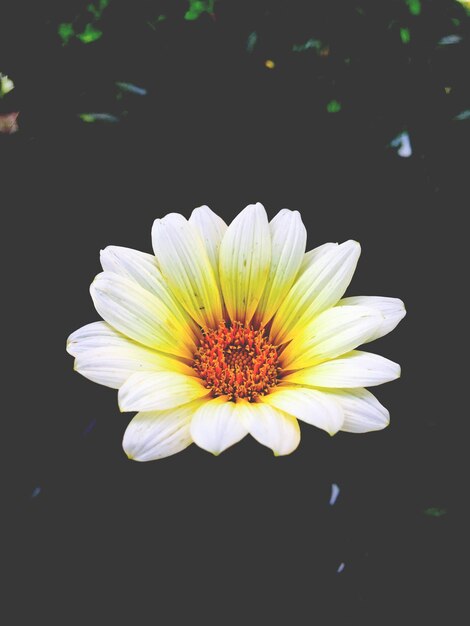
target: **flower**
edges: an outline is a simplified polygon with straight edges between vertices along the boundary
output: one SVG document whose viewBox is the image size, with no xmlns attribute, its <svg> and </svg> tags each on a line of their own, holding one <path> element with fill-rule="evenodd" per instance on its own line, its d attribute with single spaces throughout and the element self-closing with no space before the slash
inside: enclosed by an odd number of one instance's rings
<svg viewBox="0 0 470 626">
<path fill-rule="evenodd" d="M 12 80 L 6 75 L 4 75 L 0 73 L 0 98 L 7 94 L 14 89 L 14 84 Z"/>
<path fill-rule="evenodd" d="M 120 411 L 138 411 L 124 434 L 123 447 L 129 458 L 144 461 L 162 458 L 183 450 L 193 442 L 216 455 L 250 434 L 277 455 L 290 454 L 301 441 L 298 419 L 333 434 L 340 430 L 357 433 L 382 429 L 389 423 L 389 413 L 365 387 L 377 385 L 400 377 L 399 365 L 381 356 L 355 349 L 390 332 L 406 314 L 403 303 L 394 297 L 342 297 L 353 275 L 361 250 L 356 241 L 324 244 L 306 253 L 306 231 L 298 212 L 282 209 L 269 223 L 264 207 L 259 203 L 247 206 L 229 226 L 205 205 L 195 209 L 188 220 L 174 212 L 154 221 L 152 239 L 155 256 L 127 248 L 110 246 L 101 251 L 102 273 L 96 277 L 90 289 L 94 305 L 104 321 L 92 322 L 70 335 L 66 350 L 75 357 L 75 369 L 89 380 L 117 389 Z"/>
</svg>

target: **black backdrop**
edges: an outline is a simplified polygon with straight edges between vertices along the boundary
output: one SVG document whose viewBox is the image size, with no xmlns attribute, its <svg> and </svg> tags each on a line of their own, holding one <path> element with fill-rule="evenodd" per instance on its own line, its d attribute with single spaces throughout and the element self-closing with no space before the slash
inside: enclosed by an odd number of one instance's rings
<svg viewBox="0 0 470 626">
<path fill-rule="evenodd" d="M 18 597 L 15 614 L 21 624 L 23 611 L 68 625 L 79 614 L 90 623 L 104 623 L 130 603 L 129 620 L 164 623 L 265 623 L 386 623 L 390 615 L 398 619 L 450 618 L 460 596 L 458 571 L 462 547 L 458 531 L 463 518 L 464 427 L 467 420 L 466 367 L 462 363 L 468 313 L 465 303 L 467 256 L 467 122 L 454 122 L 441 77 L 460 82 L 465 54 L 432 57 L 432 67 L 417 48 L 412 58 L 382 43 L 380 34 L 369 30 L 357 73 L 341 82 L 343 109 L 338 115 L 325 113 L 326 95 L 308 66 L 284 53 L 282 33 L 293 27 L 275 2 L 264 49 L 255 58 L 246 53 L 245 36 L 254 28 L 243 11 L 222 9 L 216 22 L 206 15 L 196 22 L 172 21 L 160 39 L 126 19 L 126 10 L 117 2 L 109 31 L 94 47 L 54 43 L 37 6 L 25 25 L 18 4 L 9 8 L 9 26 L 2 22 L 4 53 L 17 86 L 9 101 L 19 113 L 20 133 L 0 139 L 4 340 L 4 451 L 10 456 L 5 474 L 18 515 L 8 537 L 15 552 L 9 574 Z M 134 464 L 122 453 L 121 438 L 131 415 L 118 413 L 115 391 L 88 382 L 72 371 L 72 359 L 65 352 L 65 339 L 75 328 L 97 319 L 87 288 L 99 269 L 99 249 L 113 243 L 151 252 L 150 231 L 153 219 L 175 210 L 188 216 L 193 208 L 206 203 L 229 222 L 247 203 L 262 201 L 271 217 L 283 207 L 300 210 L 308 230 L 308 248 L 327 241 L 359 240 L 364 251 L 348 294 L 398 296 L 404 300 L 409 314 L 395 332 L 372 346 L 374 350 L 402 364 L 402 379 L 375 390 L 391 413 L 391 426 L 383 432 L 354 436 L 342 432 L 333 438 L 311 427 L 303 427 L 301 445 L 293 455 L 279 459 L 249 438 L 216 458 L 193 446 L 179 455 L 154 463 Z M 148 96 L 129 100 L 127 117 L 117 124 L 84 124 L 75 114 L 89 110 L 105 110 L 113 80 L 129 80 L 148 88 Z M 414 155 L 402 159 L 387 144 L 405 124 L 410 133 Z M 341 487 L 335 506 L 328 504 L 332 482 Z M 338 40 L 348 32 L 348 20 L 338 19 Z M 262 60 L 277 54 L 275 68 L 269 71 Z M 250 17 L 256 27 L 266 7 Z M 443 511 L 440 517 L 424 513 L 432 507 Z"/>
</svg>

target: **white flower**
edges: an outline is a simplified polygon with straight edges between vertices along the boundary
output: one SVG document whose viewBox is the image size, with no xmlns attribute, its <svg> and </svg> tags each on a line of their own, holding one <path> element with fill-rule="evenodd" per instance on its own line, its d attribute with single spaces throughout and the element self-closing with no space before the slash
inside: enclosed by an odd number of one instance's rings
<svg viewBox="0 0 470 626">
<path fill-rule="evenodd" d="M 4 75 L 0 73 L 0 97 L 1 97 L 7 94 L 14 89 L 14 84 L 12 80 L 6 75 Z"/>
<path fill-rule="evenodd" d="M 189 220 L 175 212 L 155 221 L 151 234 L 155 256 L 126 248 L 111 246 L 101 252 L 102 273 L 95 278 L 90 290 L 96 309 L 104 320 L 84 326 L 69 337 L 67 349 L 75 358 L 75 369 L 90 380 L 117 389 L 120 411 L 138 411 L 124 434 L 123 447 L 130 458 L 141 461 L 154 460 L 179 452 L 193 442 L 216 455 L 249 434 L 279 455 L 290 454 L 300 442 L 299 419 L 333 434 L 340 430 L 357 433 L 382 429 L 389 423 L 389 413 L 366 388 L 399 378 L 400 366 L 380 356 L 355 349 L 390 332 L 406 314 L 402 301 L 384 297 L 353 297 L 341 299 L 352 278 L 361 251 L 358 242 L 328 243 L 305 253 L 306 231 L 298 211 L 281 210 L 270 223 L 260 203 L 246 207 L 229 226 L 205 205 L 194 210 Z"/>
</svg>

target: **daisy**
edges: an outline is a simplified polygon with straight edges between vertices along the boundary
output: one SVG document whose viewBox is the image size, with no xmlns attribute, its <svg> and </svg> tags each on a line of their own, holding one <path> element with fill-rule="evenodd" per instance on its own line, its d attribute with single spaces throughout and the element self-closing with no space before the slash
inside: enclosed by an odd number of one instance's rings
<svg viewBox="0 0 470 626">
<path fill-rule="evenodd" d="M 305 253 L 306 231 L 298 212 L 282 209 L 269 223 L 264 207 L 259 203 L 246 207 L 229 226 L 205 205 L 194 210 L 188 220 L 175 212 L 153 222 L 152 241 L 155 256 L 127 248 L 110 246 L 101 252 L 102 271 L 89 288 L 96 309 L 103 320 L 86 325 L 69 336 L 66 350 L 75 357 L 75 369 L 89 380 L 117 389 L 120 411 L 138 411 L 124 434 L 123 447 L 129 458 L 140 461 L 155 460 L 180 452 L 192 443 L 217 455 L 249 434 L 279 456 L 291 453 L 301 441 L 298 419 L 335 435 L 339 430 L 356 433 L 379 430 L 388 425 L 389 413 L 366 388 L 399 378 L 400 366 L 381 356 L 355 349 L 390 332 L 406 314 L 401 300 L 384 297 L 342 297 L 351 280 L 360 254 L 360 245 L 354 241 L 327 243 Z"/>
</svg>

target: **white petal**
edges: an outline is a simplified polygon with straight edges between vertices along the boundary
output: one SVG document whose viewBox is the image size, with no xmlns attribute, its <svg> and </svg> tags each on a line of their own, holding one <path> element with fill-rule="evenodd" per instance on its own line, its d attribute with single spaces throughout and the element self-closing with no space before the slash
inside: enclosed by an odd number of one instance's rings
<svg viewBox="0 0 470 626">
<path fill-rule="evenodd" d="M 316 263 L 319 258 L 326 253 L 332 249 L 338 247 L 338 243 L 328 242 L 317 247 L 305 253 L 298 273 L 297 278 L 299 278 L 312 264 Z"/>
<path fill-rule="evenodd" d="M 266 212 L 263 206 L 259 203 L 246 207 L 232 222 L 224 235 L 220 248 L 219 268 L 222 290 L 226 307 L 231 320 L 248 324 L 251 320 L 262 295 L 268 274 L 271 258 L 271 237 Z"/>
<path fill-rule="evenodd" d="M 76 357 L 74 369 L 87 378 L 94 382 L 114 388 L 120 388 L 127 378 L 137 371 L 164 371 L 168 370 L 191 375 L 195 373 L 190 367 L 175 359 L 152 350 L 134 342 L 116 331 L 104 322 L 95 322 L 79 329 L 70 336 L 67 343 L 67 351 Z"/>
<path fill-rule="evenodd" d="M 207 401 L 202 404 L 195 414 L 191 423 L 191 434 L 194 441 L 198 446 L 217 455 L 226 449 L 239 441 L 248 433 L 240 414 L 240 410 L 235 403 L 227 400 L 227 398 L 222 396 Z"/>
<path fill-rule="evenodd" d="M 132 375 L 119 390 L 118 397 L 119 409 L 124 412 L 131 411 L 153 411 L 170 409 L 208 395 L 209 391 L 205 388 L 199 379 L 175 372 L 140 372 Z"/>
<path fill-rule="evenodd" d="M 300 440 L 300 429 L 297 420 L 292 416 L 264 403 L 251 403 L 244 401 L 240 401 L 236 406 L 240 406 L 242 419 L 248 432 L 260 443 L 272 449 L 276 456 L 286 455 L 291 453 L 298 447 Z"/>
<path fill-rule="evenodd" d="M 206 251 L 217 281 L 219 280 L 219 248 L 224 234 L 227 229 L 227 225 L 222 218 L 217 215 L 208 206 L 202 206 L 193 210 L 188 222 L 192 224 L 197 231 L 206 248 Z"/>
<path fill-rule="evenodd" d="M 160 459 L 177 453 L 183 450 L 193 442 L 190 433 L 190 422 L 193 415 L 200 405 L 200 400 L 164 411 L 140 412 L 132 419 L 125 432 L 123 440 L 123 449 L 132 460 L 141 461 L 148 461 Z"/>
<path fill-rule="evenodd" d="M 199 336 L 199 328 L 171 292 L 159 269 L 157 260 L 155 256 L 127 248 L 115 246 L 109 246 L 101 251 L 100 258 L 103 269 L 107 272 L 116 273 L 135 281 L 142 287 L 157 296 L 184 324 L 189 326 L 194 334 Z"/>
<path fill-rule="evenodd" d="M 341 430 L 353 433 L 362 433 L 384 429 L 389 423 L 389 411 L 376 399 L 374 395 L 365 389 L 359 388 L 356 389 L 340 390 L 340 389 L 324 391 L 325 395 L 333 399 L 340 404 L 344 412 L 345 418 L 344 423 Z"/>
<path fill-rule="evenodd" d="M 197 346 L 196 339 L 191 327 L 181 313 L 175 308 L 171 308 L 169 301 L 165 302 L 165 294 L 160 298 L 143 288 L 133 280 L 114 273 L 104 272 L 96 277 L 90 288 L 90 292 L 97 311 L 108 323 L 120 332 L 134 340 L 149 347 L 178 356 L 192 359 Z"/>
<path fill-rule="evenodd" d="M 379 385 L 394 380 L 400 376 L 400 366 L 392 361 L 378 355 L 360 351 L 352 351 L 338 358 L 321 363 L 315 366 L 293 372 L 285 377 L 282 381 L 303 385 L 318 387 L 350 388 Z"/>
<path fill-rule="evenodd" d="M 298 273 L 305 251 L 307 234 L 298 211 L 283 209 L 273 219 L 269 225 L 271 234 L 272 250 L 271 262 L 265 288 L 254 317 L 255 325 L 264 325 L 271 319 L 291 287 Z"/>
<path fill-rule="evenodd" d="M 337 306 L 344 306 L 357 305 L 364 306 L 376 309 L 381 313 L 384 318 L 382 324 L 375 333 L 368 341 L 372 341 L 386 335 L 391 332 L 406 315 L 405 307 L 403 301 L 399 299 L 390 297 L 372 296 L 357 296 L 345 298 L 339 301 Z"/>
<path fill-rule="evenodd" d="M 96 349 L 104 347 L 113 347 L 122 345 L 122 339 L 126 340 L 125 336 L 118 332 L 105 322 L 101 321 L 97 321 L 86 325 L 73 332 L 68 338 L 66 348 L 68 353 L 76 357 L 82 352 L 92 349 Z"/>
<path fill-rule="evenodd" d="M 190 315 L 203 327 L 216 328 L 223 319 L 222 302 L 220 293 L 211 263 L 205 246 L 193 224 L 190 224 L 181 214 L 171 213 L 160 219 L 155 220 L 152 230 L 152 242 L 162 273 L 171 289 L 179 301 Z"/>
<path fill-rule="evenodd" d="M 291 387 L 283 385 L 275 388 L 270 394 L 262 397 L 262 402 L 286 412 L 307 423 L 322 429 L 332 435 L 342 428 L 344 420 L 344 414 L 342 409 L 339 404 L 332 399 L 328 397 L 321 391 L 313 389 L 298 387 Z"/>
<path fill-rule="evenodd" d="M 116 273 L 135 280 L 140 286 L 152 292 L 159 294 L 159 289 L 155 286 L 162 282 L 161 274 L 158 268 L 157 260 L 155 256 L 132 249 L 118 246 L 108 246 L 100 252 L 100 260 L 104 271 Z"/>
<path fill-rule="evenodd" d="M 382 322 L 382 315 L 375 310 L 366 307 L 352 306 L 330 308 L 321 314 L 286 346 L 280 357 L 281 365 L 285 371 L 309 367 L 330 359 L 333 359 L 350 351 L 366 341 L 375 332 Z"/>
<path fill-rule="evenodd" d="M 344 293 L 350 282 L 356 267 L 360 254 L 360 245 L 354 241 L 348 241 L 338 246 L 332 246 L 318 256 L 296 281 L 274 317 L 270 335 L 273 342 L 279 344 L 288 341 L 317 315 L 323 311 L 335 305 Z"/>
</svg>

